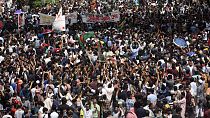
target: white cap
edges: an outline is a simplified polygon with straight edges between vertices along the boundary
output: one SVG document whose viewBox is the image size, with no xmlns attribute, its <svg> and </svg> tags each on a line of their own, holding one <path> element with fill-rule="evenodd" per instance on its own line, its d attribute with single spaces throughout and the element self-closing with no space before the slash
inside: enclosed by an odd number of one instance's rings
<svg viewBox="0 0 210 118">
<path fill-rule="evenodd" d="M 35 82 L 38 84 L 41 82 L 38 80 Z"/>
</svg>

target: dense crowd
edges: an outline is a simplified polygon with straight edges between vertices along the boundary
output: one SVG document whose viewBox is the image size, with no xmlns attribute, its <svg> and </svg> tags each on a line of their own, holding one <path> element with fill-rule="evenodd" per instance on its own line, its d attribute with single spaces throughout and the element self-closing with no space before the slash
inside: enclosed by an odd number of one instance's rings
<svg viewBox="0 0 210 118">
<path fill-rule="evenodd" d="M 210 41 L 209 37 L 210 23 L 210 3 L 203 0 L 178 0 L 174 1 L 170 0 L 139 0 L 138 5 L 135 1 L 123 0 L 100 0 L 89 2 L 82 0 L 77 1 L 71 0 L 63 0 L 54 4 L 45 4 L 41 7 L 35 8 L 30 6 L 30 2 L 13 1 L 13 4 L 1 4 L 0 11 L 1 28 L 0 39 L 0 117 L 5 118 L 37 118 L 132 118 L 210 118 L 210 57 Z M 53 26 L 40 26 L 39 21 L 38 12 L 55 16 L 61 6 L 63 9 L 63 14 L 67 14 L 76 11 L 78 12 L 78 23 L 70 24 L 66 24 L 66 32 L 58 32 L 51 30 Z M 120 10 L 120 22 L 114 22 L 83 23 L 80 14 L 95 13 L 101 14 L 113 11 Z M 20 27 L 17 24 L 17 16 L 14 12 L 20 9 L 26 12 L 25 25 Z M 173 40 L 179 38 L 186 40 L 187 47 L 182 47 L 175 44 Z"/>
</svg>

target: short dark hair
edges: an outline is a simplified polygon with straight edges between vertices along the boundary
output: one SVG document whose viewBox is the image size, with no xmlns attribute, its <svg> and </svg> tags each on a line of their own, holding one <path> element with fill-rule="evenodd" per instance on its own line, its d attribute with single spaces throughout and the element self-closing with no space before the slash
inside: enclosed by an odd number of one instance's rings
<svg viewBox="0 0 210 118">
<path fill-rule="evenodd" d="M 43 113 L 47 112 L 48 110 L 45 106 L 43 109 Z"/>
<path fill-rule="evenodd" d="M 44 103 L 41 101 L 40 100 L 39 105 L 42 105 L 40 106 L 44 107 Z"/>
<path fill-rule="evenodd" d="M 64 96 L 61 100 L 62 102 L 62 104 L 66 104 L 67 102 L 67 100 Z"/>
<path fill-rule="evenodd" d="M 57 110 L 56 105 L 52 105 L 52 109 L 50 110 L 55 111 Z"/>
</svg>

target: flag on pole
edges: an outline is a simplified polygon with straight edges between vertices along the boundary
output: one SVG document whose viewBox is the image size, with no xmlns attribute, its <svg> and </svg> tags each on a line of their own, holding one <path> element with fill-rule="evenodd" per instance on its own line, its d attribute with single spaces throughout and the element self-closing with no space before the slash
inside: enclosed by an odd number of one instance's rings
<svg viewBox="0 0 210 118">
<path fill-rule="evenodd" d="M 62 6 L 59 10 L 58 14 L 56 15 L 56 19 L 58 19 L 61 15 L 62 17 Z"/>
<path fill-rule="evenodd" d="M 91 38 L 95 37 L 95 36 L 94 32 L 82 32 L 82 33 L 77 35 L 76 38 L 79 42 L 80 43 L 80 47 L 81 45 L 84 49 L 84 45 L 85 41 L 89 38 Z"/>
<path fill-rule="evenodd" d="M 53 30 L 60 31 L 65 31 L 66 28 L 65 23 L 65 15 L 62 15 L 62 6 L 59 10 L 58 14 L 57 14 L 54 22 L 53 23 Z"/>
</svg>

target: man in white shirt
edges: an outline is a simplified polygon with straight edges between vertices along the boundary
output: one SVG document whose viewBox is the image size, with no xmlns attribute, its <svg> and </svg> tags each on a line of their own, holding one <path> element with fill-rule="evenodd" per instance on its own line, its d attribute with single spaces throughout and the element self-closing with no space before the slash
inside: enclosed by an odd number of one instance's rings
<svg viewBox="0 0 210 118">
<path fill-rule="evenodd" d="M 53 103 L 52 102 L 51 98 L 45 96 L 46 98 L 44 102 L 46 108 L 50 111 L 51 108 Z"/>
<path fill-rule="evenodd" d="M 109 101 L 111 101 L 111 99 L 114 89 L 113 84 L 112 86 L 111 82 L 108 82 L 108 83 L 104 85 L 104 89 L 106 90 L 106 96 Z"/>
<path fill-rule="evenodd" d="M 192 95 L 192 96 L 196 96 L 197 94 L 197 86 L 196 81 L 195 83 L 193 79 L 192 78 L 190 85 L 190 91 Z"/>
<path fill-rule="evenodd" d="M 20 105 L 18 105 L 17 109 L 14 116 L 16 117 L 14 118 L 23 118 L 24 111 L 22 110 Z"/>
<path fill-rule="evenodd" d="M 194 75 L 194 68 L 195 68 L 193 63 L 194 62 L 190 61 L 189 60 L 187 68 L 188 67 L 190 71 L 191 76 L 192 75 Z"/>
</svg>

